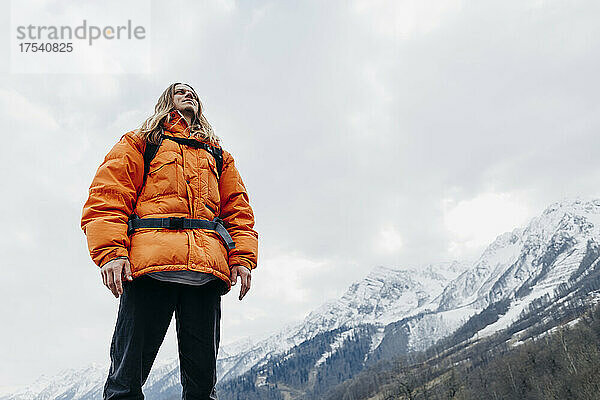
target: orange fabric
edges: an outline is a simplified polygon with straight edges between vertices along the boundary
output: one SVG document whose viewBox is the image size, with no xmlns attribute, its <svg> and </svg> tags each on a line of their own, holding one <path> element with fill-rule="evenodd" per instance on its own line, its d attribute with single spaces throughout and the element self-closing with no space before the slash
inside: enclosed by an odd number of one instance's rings
<svg viewBox="0 0 600 400">
<path fill-rule="evenodd" d="M 257 265 L 258 235 L 254 228 L 254 217 L 245 186 L 235 166 L 233 156 L 223 149 L 223 166 L 222 175 L 219 179 L 215 160 L 207 151 L 178 144 L 170 140 L 164 140 L 150 165 L 146 183 L 138 195 L 143 179 L 145 141 L 131 131 L 126 133 L 107 155 L 97 171 L 89 190 L 89 196 L 83 208 L 81 226 L 86 236 L 91 257 L 99 267 L 119 256 L 129 257 L 134 278 L 150 272 L 173 270 L 191 270 L 210 273 L 225 281 L 228 291 L 232 287 L 229 278 L 230 266 L 241 265 L 253 270 Z M 152 229 L 138 229 L 131 236 L 127 236 L 127 220 L 133 211 L 140 217 L 185 217 L 211 220 L 218 215 L 223 219 L 228 230 L 235 243 L 235 249 L 228 250 L 215 231 L 200 229 L 178 230 Z M 175 110 L 170 113 L 170 122 L 163 122 L 165 134 L 172 136 L 187 137 L 187 122 L 179 111 Z"/>
</svg>

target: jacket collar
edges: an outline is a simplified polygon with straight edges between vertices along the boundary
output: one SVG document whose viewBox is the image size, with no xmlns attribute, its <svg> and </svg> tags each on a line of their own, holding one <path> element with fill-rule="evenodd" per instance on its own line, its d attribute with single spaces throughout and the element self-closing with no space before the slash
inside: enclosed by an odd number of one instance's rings
<svg viewBox="0 0 600 400">
<path fill-rule="evenodd" d="M 172 133 L 179 133 L 180 136 L 189 137 L 189 126 L 187 122 L 182 113 L 178 110 L 173 110 L 169 112 L 169 119 L 165 118 L 163 122 L 163 129 Z"/>
<path fill-rule="evenodd" d="M 199 141 L 204 142 L 205 140 L 195 137 L 190 135 L 189 130 L 189 126 L 185 118 L 182 113 L 178 110 L 172 110 L 169 114 L 169 121 L 165 118 L 163 121 L 163 125 L 164 131 L 168 131 L 170 135 L 175 136 L 186 138 L 190 138 L 195 139 Z M 208 143 L 214 146 L 220 147 L 220 144 L 214 144 Z"/>
</svg>

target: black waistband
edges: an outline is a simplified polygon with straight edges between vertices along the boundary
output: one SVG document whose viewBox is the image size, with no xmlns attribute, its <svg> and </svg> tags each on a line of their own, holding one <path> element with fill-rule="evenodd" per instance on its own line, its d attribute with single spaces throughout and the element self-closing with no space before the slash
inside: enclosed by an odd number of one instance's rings
<svg viewBox="0 0 600 400">
<path fill-rule="evenodd" d="M 224 226 L 221 219 L 217 217 L 213 221 L 208 220 L 196 219 L 181 217 L 155 218 L 140 218 L 134 215 L 128 220 L 128 235 L 131 235 L 136 229 L 145 228 L 157 228 L 177 230 L 186 229 L 208 229 L 216 231 L 223 240 L 228 249 L 235 249 L 235 243 Z"/>
</svg>

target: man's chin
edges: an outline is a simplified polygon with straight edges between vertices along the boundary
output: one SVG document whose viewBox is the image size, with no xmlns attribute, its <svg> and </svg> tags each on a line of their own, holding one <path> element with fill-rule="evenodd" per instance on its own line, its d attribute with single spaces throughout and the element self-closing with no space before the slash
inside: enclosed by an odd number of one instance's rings
<svg viewBox="0 0 600 400">
<path fill-rule="evenodd" d="M 189 112 L 193 114 L 197 113 L 196 112 L 196 110 L 192 105 L 188 104 L 184 104 L 180 109 L 181 112 Z"/>
</svg>

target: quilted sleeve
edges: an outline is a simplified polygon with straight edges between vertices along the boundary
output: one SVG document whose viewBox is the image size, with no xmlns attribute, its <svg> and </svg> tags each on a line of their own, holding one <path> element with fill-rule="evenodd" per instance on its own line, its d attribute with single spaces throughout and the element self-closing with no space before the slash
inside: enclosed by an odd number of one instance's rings
<svg viewBox="0 0 600 400">
<path fill-rule="evenodd" d="M 221 206 L 220 218 L 224 219 L 224 224 L 235 243 L 235 248 L 229 251 L 229 266 L 242 265 L 252 270 L 257 267 L 258 247 L 258 234 L 254 229 L 254 216 L 253 211 L 249 203 L 249 199 L 246 188 L 238 171 L 235 166 L 233 157 L 227 152 L 223 150 L 223 169 L 219 183 L 219 187 Z"/>
<path fill-rule="evenodd" d="M 145 147 L 143 139 L 136 137 L 132 131 L 122 136 L 120 140 L 109 152 L 95 174 L 89 190 L 89 196 L 83 207 L 81 226 L 86 236 L 90 255 L 95 264 L 100 267 L 109 261 L 117 257 L 128 256 L 129 238 L 127 234 L 127 221 L 135 206 L 138 191 L 142 184 L 144 168 L 143 152 Z"/>
</svg>

